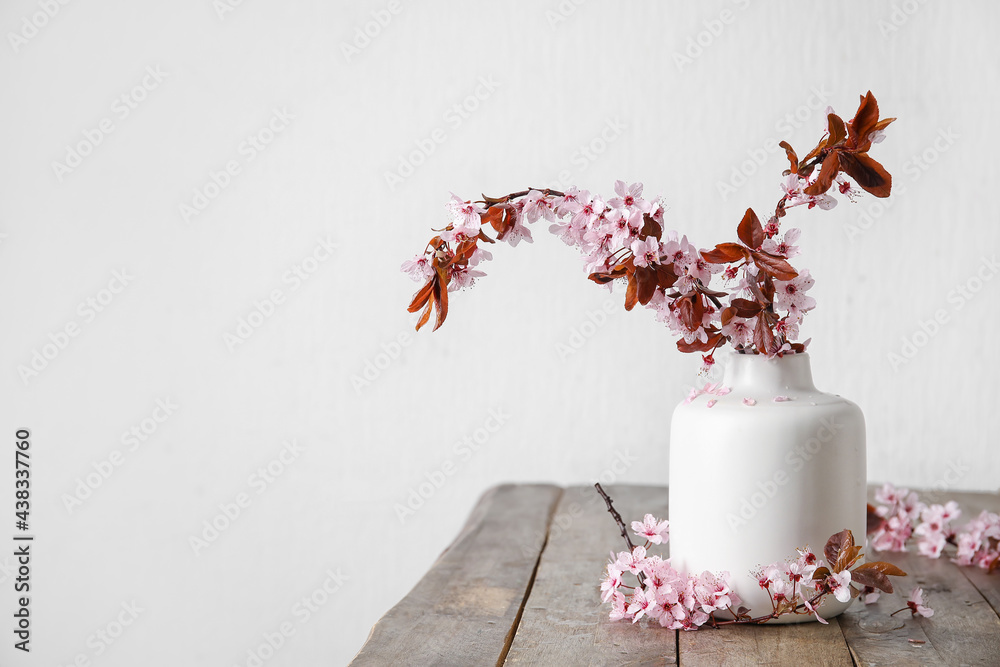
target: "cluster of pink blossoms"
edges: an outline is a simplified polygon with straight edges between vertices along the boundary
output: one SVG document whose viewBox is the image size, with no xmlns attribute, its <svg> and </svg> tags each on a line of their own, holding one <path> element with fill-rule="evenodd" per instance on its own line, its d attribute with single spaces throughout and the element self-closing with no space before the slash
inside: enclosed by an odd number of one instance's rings
<svg viewBox="0 0 1000 667">
<path fill-rule="evenodd" d="M 633 623 L 645 616 L 670 629 L 694 629 L 710 621 L 714 612 L 725 611 L 735 614 L 742 601 L 732 588 L 728 571 L 717 575 L 707 571 L 697 576 L 689 576 L 674 569 L 669 561 L 647 553 L 648 545 L 666 543 L 668 536 L 668 521 L 659 521 L 648 513 L 642 522 L 632 522 L 632 528 L 636 534 L 646 539 L 646 545 L 612 555 L 601 585 L 602 601 L 612 605 L 610 616 L 611 620 L 630 619 Z M 622 578 L 626 571 L 637 576 L 640 584 L 636 587 L 626 586 Z M 623 593 L 621 588 L 632 589 L 630 594 Z"/>
<path fill-rule="evenodd" d="M 627 540 L 632 550 L 612 553 L 600 586 L 602 603 L 611 604 L 610 619 L 636 622 L 645 617 L 668 629 L 696 630 L 705 624 L 714 627 L 736 623 L 762 623 L 786 614 L 812 614 L 822 624 L 828 623 L 818 613 L 819 604 L 826 595 L 832 595 L 843 604 L 859 596 L 867 604 L 877 601 L 881 590 L 893 592 L 887 576 L 905 576 L 905 572 L 888 563 L 870 562 L 854 567 L 863 555 L 848 531 L 832 536 L 824 549 L 826 565 L 809 548 L 799 549 L 797 558 L 781 563 L 774 563 L 752 574 L 760 588 L 768 592 L 771 603 L 771 613 L 752 619 L 734 588 L 730 572 L 713 573 L 706 571 L 699 575 L 688 575 L 673 568 L 669 560 L 647 553 L 650 546 L 668 542 L 670 524 L 647 513 L 643 520 L 631 522 L 632 531 L 646 542 L 638 547 Z M 912 590 L 906 606 L 895 613 L 909 610 L 913 616 L 931 617 L 934 612 L 926 603 L 923 590 L 918 587 Z M 637 586 L 625 585 L 623 578 L 627 572 L 636 576 Z M 609 508 L 625 535 L 625 526 L 605 495 Z M 723 618 L 715 617 L 721 611 Z"/>
<path fill-rule="evenodd" d="M 956 554 L 951 560 L 960 565 L 975 565 L 984 569 L 995 569 L 1000 561 L 1000 515 L 985 510 L 958 531 L 951 524 L 962 514 L 955 501 L 928 505 L 920 501 L 916 493 L 905 489 L 899 489 L 888 483 L 876 491 L 875 498 L 878 505 L 875 509 L 877 527 L 871 535 L 871 547 L 878 551 L 907 551 L 906 544 L 915 535 L 919 554 L 938 559 L 948 543 L 956 546 Z"/>
</svg>

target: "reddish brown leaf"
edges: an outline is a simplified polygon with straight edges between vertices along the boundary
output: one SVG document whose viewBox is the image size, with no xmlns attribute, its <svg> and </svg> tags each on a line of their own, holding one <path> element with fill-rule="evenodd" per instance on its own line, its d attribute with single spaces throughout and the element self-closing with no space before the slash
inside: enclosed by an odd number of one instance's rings
<svg viewBox="0 0 1000 667">
<path fill-rule="evenodd" d="M 786 281 L 795 278 L 798 274 L 796 270 L 784 259 L 763 251 L 752 251 L 751 255 L 755 263 L 761 270 L 779 280 Z"/>
<path fill-rule="evenodd" d="M 818 581 L 823 579 L 830 574 L 830 569 L 824 566 L 821 566 L 815 570 L 813 575 L 813 579 Z"/>
<path fill-rule="evenodd" d="M 789 173 L 796 173 L 799 168 L 799 160 L 794 150 L 789 143 L 785 141 L 781 141 L 779 144 L 785 151 L 790 164 L 790 169 Z"/>
<path fill-rule="evenodd" d="M 432 309 L 434 302 L 433 300 L 428 300 L 425 308 L 419 320 L 416 325 L 416 330 L 418 331 L 428 322 Z"/>
<path fill-rule="evenodd" d="M 625 308 L 628 311 L 632 310 L 638 302 L 638 291 L 637 280 L 634 273 L 628 275 L 628 286 L 626 291 Z"/>
<path fill-rule="evenodd" d="M 744 318 L 748 318 L 756 316 L 763 308 L 759 303 L 745 299 L 739 298 L 731 300 L 731 305 L 737 316 Z"/>
<path fill-rule="evenodd" d="M 892 183 L 891 176 L 882 165 L 864 153 L 851 154 L 847 153 L 841 156 L 841 168 L 846 173 L 861 187 L 876 197 L 883 198 L 890 196 Z"/>
<path fill-rule="evenodd" d="M 687 343 L 682 339 L 678 339 L 676 344 L 679 351 L 684 353 L 703 352 L 707 352 L 714 349 L 720 342 L 722 338 L 722 333 L 717 333 L 709 336 L 706 342 L 702 342 L 697 340 L 691 343 Z"/>
<path fill-rule="evenodd" d="M 494 206 L 487 209 L 486 213 L 481 215 L 482 224 L 488 224 L 492 226 L 496 232 L 500 232 L 503 226 L 502 221 L 504 210 L 501 206 Z"/>
<path fill-rule="evenodd" d="M 495 243 L 495 241 L 484 233 L 481 229 L 478 236 L 478 239 L 486 242 L 491 244 Z"/>
<path fill-rule="evenodd" d="M 662 235 L 662 226 L 646 213 L 643 217 L 644 223 L 639 235 L 640 240 L 652 236 L 659 240 Z"/>
<path fill-rule="evenodd" d="M 832 147 L 840 143 L 846 136 L 846 127 L 844 121 L 837 115 L 832 113 L 828 115 L 828 131 L 829 135 L 826 143 L 827 147 Z"/>
<path fill-rule="evenodd" d="M 769 354 L 776 348 L 775 339 L 770 326 L 766 323 L 765 318 L 759 318 L 755 326 L 753 338 L 754 345 L 758 352 L 762 354 Z"/>
<path fill-rule="evenodd" d="M 442 269 L 438 269 L 438 275 L 439 279 L 435 281 L 435 286 L 433 292 L 433 297 L 437 310 L 437 316 L 435 325 L 432 331 L 436 331 L 444 322 L 447 316 L 448 310 L 448 293 L 447 284 L 448 280 L 447 273 Z"/>
<path fill-rule="evenodd" d="M 745 259 L 748 255 L 747 250 L 739 244 L 733 243 L 723 243 L 717 245 L 714 250 L 700 252 L 703 258 L 710 263 L 719 264 L 735 262 Z"/>
<path fill-rule="evenodd" d="M 831 535 L 829 540 L 827 540 L 826 545 L 823 549 L 823 555 L 830 567 L 834 567 L 841 552 L 854 546 L 854 537 L 849 530 L 846 528 L 835 535 Z M 840 570 L 834 569 L 834 572 L 840 572 Z"/>
<path fill-rule="evenodd" d="M 804 189 L 803 192 L 808 195 L 814 196 L 822 194 L 829 190 L 841 168 L 840 156 L 841 152 L 837 149 L 829 153 L 824 160 L 820 172 L 815 181 Z"/>
<path fill-rule="evenodd" d="M 889 576 L 907 576 L 907 573 L 897 566 L 891 563 L 880 561 L 873 561 L 861 565 L 851 572 L 862 570 L 868 570 L 873 569 Z"/>
<path fill-rule="evenodd" d="M 849 130 L 849 136 L 855 147 L 861 148 L 863 144 L 868 144 L 867 138 L 877 125 L 879 114 L 878 102 L 869 90 L 866 95 L 862 97 L 857 111 L 854 118 L 851 122 Z"/>
<path fill-rule="evenodd" d="M 675 284 L 679 277 L 673 272 L 673 264 L 661 265 L 663 264 L 656 264 L 657 281 L 658 285 L 665 290 L 670 288 Z"/>
<path fill-rule="evenodd" d="M 431 295 L 435 279 L 431 278 L 416 292 L 407 310 L 412 313 L 421 309 L 427 302 Z"/>
<path fill-rule="evenodd" d="M 736 315 L 736 310 L 732 307 L 727 307 L 721 312 L 720 317 L 721 322 L 722 326 L 726 326 Z"/>
<path fill-rule="evenodd" d="M 879 589 L 887 593 L 893 593 L 893 586 L 886 573 L 877 566 L 889 564 L 881 562 L 873 562 L 864 564 L 851 571 L 851 582 L 863 586 L 868 586 Z M 895 571 L 902 572 L 897 567 Z"/>
<path fill-rule="evenodd" d="M 759 220 L 752 208 L 748 208 L 743 218 L 739 224 L 737 230 L 739 239 L 748 247 L 752 249 L 758 249 L 765 238 L 764 232 Z"/>
<path fill-rule="evenodd" d="M 636 267 L 637 289 L 637 294 L 638 302 L 642 305 L 648 304 L 656 290 L 657 286 L 657 273 L 655 268 L 645 267 Z"/>
</svg>

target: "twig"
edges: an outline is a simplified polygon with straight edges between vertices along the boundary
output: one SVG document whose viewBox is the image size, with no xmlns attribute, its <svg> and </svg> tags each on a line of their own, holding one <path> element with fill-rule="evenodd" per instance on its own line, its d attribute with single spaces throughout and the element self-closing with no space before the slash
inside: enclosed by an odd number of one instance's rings
<svg viewBox="0 0 1000 667">
<path fill-rule="evenodd" d="M 614 508 L 612 500 L 603 489 L 600 483 L 595 483 L 595 488 L 605 501 L 607 505 L 607 509 L 615 520 L 628 547 L 630 552 L 634 551 L 635 546 L 628 535 L 626 526 L 619 512 Z"/>
</svg>

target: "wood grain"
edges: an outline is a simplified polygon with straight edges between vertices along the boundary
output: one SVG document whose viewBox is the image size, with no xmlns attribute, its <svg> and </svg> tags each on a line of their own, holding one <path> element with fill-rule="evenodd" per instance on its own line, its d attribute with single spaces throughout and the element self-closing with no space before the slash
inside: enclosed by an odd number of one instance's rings
<svg viewBox="0 0 1000 667">
<path fill-rule="evenodd" d="M 657 627 L 637 627 L 625 621 L 613 622 L 608 619 L 609 608 L 600 604 L 599 582 L 611 550 L 620 551 L 626 548 L 616 525 L 592 486 L 567 488 L 555 513 L 532 591 L 505 665 L 655 665 L 676 664 L 676 632 Z M 666 517 L 667 491 L 665 487 L 614 486 L 606 488 L 626 522 L 639 519 L 647 512 Z"/>
<path fill-rule="evenodd" d="M 550 518 L 563 489 L 549 485 L 503 485 L 489 490 L 481 499 L 461 533 L 410 593 L 375 624 L 367 641 L 350 665 L 356 666 L 413 665 L 495 665 L 512 638 L 535 570 Z"/>
</svg>

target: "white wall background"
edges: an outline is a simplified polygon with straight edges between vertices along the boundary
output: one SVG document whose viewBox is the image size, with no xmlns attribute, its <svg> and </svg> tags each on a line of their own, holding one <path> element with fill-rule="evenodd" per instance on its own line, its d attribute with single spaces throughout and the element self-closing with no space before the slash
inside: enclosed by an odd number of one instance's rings
<svg viewBox="0 0 1000 667">
<path fill-rule="evenodd" d="M 816 384 L 856 400 L 868 415 L 870 478 L 923 487 L 997 489 L 997 296 L 991 265 L 1000 238 L 995 193 L 1000 5 L 990 2 L 637 2 L 395 3 L 299 1 L 227 0 L 71 2 L 7 0 L 0 9 L 0 75 L 5 98 L 0 111 L 0 299 L 5 317 L 0 332 L 0 423 L 8 461 L 16 427 L 33 432 L 33 656 L 15 655 L 6 625 L 0 663 L 7 664 L 184 665 L 245 665 L 265 636 L 287 623 L 294 631 L 267 665 L 335 665 L 349 661 L 378 617 L 404 595 L 456 533 L 481 491 L 504 480 L 588 483 L 622 460 L 631 460 L 620 482 L 666 483 L 669 412 L 695 378 L 698 359 L 681 354 L 649 313 L 614 309 L 600 328 L 586 324 L 610 297 L 587 282 L 574 252 L 538 228 L 535 245 L 498 248 L 488 274 L 471 292 L 455 295 L 446 327 L 414 335 L 405 307 L 415 287 L 397 268 L 443 223 L 449 190 L 468 197 L 565 182 L 608 193 L 615 179 L 640 180 L 669 201 L 668 223 L 705 246 L 730 238 L 746 206 L 773 207 L 784 157 L 769 153 L 749 181 L 723 199 L 718 188 L 768 141 L 788 140 L 803 153 L 820 137 L 823 114 L 806 106 L 816 91 L 847 118 L 868 88 L 897 122 L 874 154 L 895 175 L 895 196 L 788 218 L 804 230 L 799 266 L 812 269 L 819 308 L 807 319 Z M 250 501 L 228 529 L 196 554 L 189 540 L 242 492 Z M 224 338 L 276 289 L 284 299 L 246 341 L 230 350 Z M 389 187 L 385 176 L 438 128 L 445 138 L 402 183 Z M 456 454 L 455 443 L 484 425 L 492 409 L 508 415 L 502 428 L 472 455 Z M 449 462 L 457 471 L 402 523 L 396 509 Z M 253 160 L 241 143 L 267 127 L 276 108 L 294 117 Z M 287 274 L 328 238 L 339 248 L 298 286 Z M 265 487 L 252 477 L 294 439 L 302 451 Z M 123 603 L 141 606 L 137 619 L 109 646 L 94 633 L 113 624 Z M 70 173 L 52 167 L 100 127 L 112 127 Z M 133 427 L 151 429 L 158 399 L 178 407 L 134 448 L 121 435 Z M 0 557 L 0 607 L 11 625 L 13 558 Z M 378 14 L 392 19 L 355 54 L 343 52 Z M 187 222 L 178 208 L 206 189 L 215 198 Z M 208 186 L 230 160 L 240 170 L 221 191 Z M 66 506 L 88 475 L 101 483 L 85 500 Z M 21 377 L 36 351 L 52 357 L 36 376 Z M 906 339 L 921 346 L 905 364 L 890 363 Z M 320 594 L 330 571 L 347 577 L 336 594 Z M 105 291 L 116 270 L 132 276 L 119 294 Z M 557 352 L 576 333 L 587 338 L 572 356 Z M 448 111 L 465 100 L 474 110 L 456 124 Z M 920 334 L 922 323 L 944 313 L 933 337 Z M 305 616 L 299 600 L 314 594 L 323 601 Z M 148 67 L 166 74 L 140 89 Z M 76 324 L 63 349 L 47 346 Z M 136 88 L 134 110 L 115 102 Z M 977 290 L 969 302 L 955 296 L 959 285 Z M 118 450 L 108 478 L 93 477 Z M 689 64 L 674 60 L 700 39 Z"/>
</svg>

